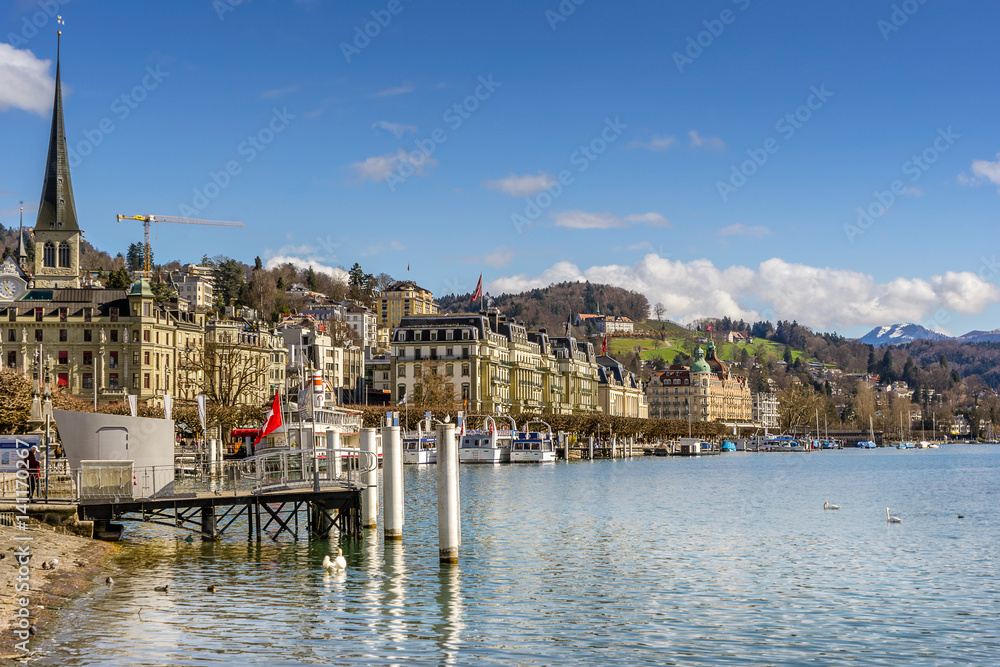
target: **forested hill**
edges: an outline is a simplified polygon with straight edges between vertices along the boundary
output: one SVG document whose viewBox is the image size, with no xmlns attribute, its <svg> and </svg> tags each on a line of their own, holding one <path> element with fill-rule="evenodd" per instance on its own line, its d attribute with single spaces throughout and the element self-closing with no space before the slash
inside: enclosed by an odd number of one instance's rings
<svg viewBox="0 0 1000 667">
<path fill-rule="evenodd" d="M 576 282 L 564 282 L 516 294 L 504 294 L 492 298 L 492 305 L 505 315 L 525 323 L 528 328 L 534 330 L 544 326 L 553 335 L 562 335 L 564 323 L 582 313 L 596 313 L 625 316 L 634 321 L 640 322 L 648 318 L 649 304 L 645 296 L 639 293 L 608 285 Z M 436 299 L 442 313 L 478 312 L 479 302 L 471 304 L 471 293 L 458 295 L 445 295 Z"/>
</svg>

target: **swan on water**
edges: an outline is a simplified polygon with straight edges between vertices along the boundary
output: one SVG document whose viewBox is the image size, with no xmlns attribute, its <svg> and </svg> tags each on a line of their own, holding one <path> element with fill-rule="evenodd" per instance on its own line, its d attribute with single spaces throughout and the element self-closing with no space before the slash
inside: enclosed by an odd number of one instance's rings
<svg viewBox="0 0 1000 667">
<path fill-rule="evenodd" d="M 829 502 L 824 502 L 824 506 L 823 506 L 825 510 L 837 510 L 841 509 L 839 505 L 834 505 L 827 503 Z"/>
<path fill-rule="evenodd" d="M 893 516 L 890 515 L 889 508 L 886 508 L 887 522 L 892 523 L 901 523 L 901 519 L 899 517 Z"/>
<path fill-rule="evenodd" d="M 154 591 L 159 592 L 168 592 L 169 590 L 169 585 L 165 585 L 161 586 L 158 586 L 154 587 Z"/>
<path fill-rule="evenodd" d="M 341 548 L 338 548 L 338 554 L 336 558 L 332 560 L 330 559 L 329 555 L 324 556 L 324 559 L 322 564 L 325 569 L 337 571 L 346 571 L 346 560 L 343 556 Z"/>
</svg>

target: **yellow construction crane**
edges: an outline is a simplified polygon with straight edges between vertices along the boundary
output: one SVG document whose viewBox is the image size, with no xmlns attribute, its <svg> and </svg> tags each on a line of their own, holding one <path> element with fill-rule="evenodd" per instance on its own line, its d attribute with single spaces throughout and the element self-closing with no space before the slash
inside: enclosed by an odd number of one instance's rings
<svg viewBox="0 0 1000 667">
<path fill-rule="evenodd" d="M 189 224 L 223 226 L 242 227 L 246 226 L 241 222 L 236 222 L 204 220 L 180 217 L 147 215 L 145 216 L 139 216 L 117 215 L 117 222 L 124 220 L 134 220 L 143 222 L 144 228 L 144 277 L 148 280 L 150 277 L 150 223 L 157 222 L 163 222 Z"/>
</svg>

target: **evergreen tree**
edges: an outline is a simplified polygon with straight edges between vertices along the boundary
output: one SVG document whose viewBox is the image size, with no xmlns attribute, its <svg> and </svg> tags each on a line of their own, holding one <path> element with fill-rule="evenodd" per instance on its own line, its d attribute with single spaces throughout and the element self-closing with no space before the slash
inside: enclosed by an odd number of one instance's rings
<svg viewBox="0 0 1000 667">
<path fill-rule="evenodd" d="M 128 289 L 131 284 L 131 277 L 129 272 L 123 265 L 109 273 L 105 281 L 105 287 L 111 289 Z"/>
</svg>

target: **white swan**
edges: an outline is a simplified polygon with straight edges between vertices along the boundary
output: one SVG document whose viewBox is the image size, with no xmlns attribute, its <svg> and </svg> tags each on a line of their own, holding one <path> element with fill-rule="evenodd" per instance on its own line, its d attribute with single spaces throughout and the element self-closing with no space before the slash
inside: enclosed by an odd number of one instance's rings
<svg viewBox="0 0 1000 667">
<path fill-rule="evenodd" d="M 322 565 L 326 570 L 341 571 L 346 571 L 346 560 L 343 556 L 341 548 L 338 548 L 338 554 L 336 558 L 332 560 L 330 559 L 329 555 L 325 555 Z"/>
<path fill-rule="evenodd" d="M 901 519 L 899 517 L 893 516 L 890 515 L 889 508 L 886 508 L 887 522 L 890 523 L 901 523 Z"/>
<path fill-rule="evenodd" d="M 841 509 L 839 505 L 834 505 L 827 503 L 829 502 L 824 502 L 824 506 L 823 506 L 825 510 L 837 510 Z"/>
</svg>

